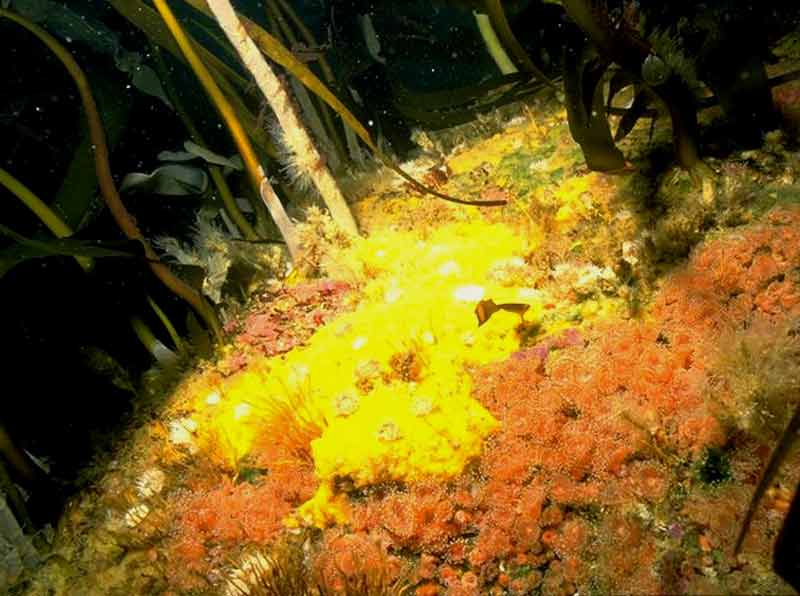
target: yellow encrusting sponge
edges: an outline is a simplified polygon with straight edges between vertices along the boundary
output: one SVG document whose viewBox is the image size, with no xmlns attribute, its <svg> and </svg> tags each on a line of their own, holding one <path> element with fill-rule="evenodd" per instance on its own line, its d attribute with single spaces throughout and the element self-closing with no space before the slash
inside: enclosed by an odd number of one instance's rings
<svg viewBox="0 0 800 596">
<path fill-rule="evenodd" d="M 411 232 L 387 231 L 367 239 L 358 239 L 339 259 L 355 277 L 365 281 L 359 306 L 320 329 L 304 347 L 279 357 L 251 364 L 248 370 L 228 379 L 220 391 L 224 397 L 215 407 L 213 426 L 225 435 L 234 460 L 245 456 L 260 432 L 284 433 L 268 420 L 282 399 L 303 410 L 292 423 L 305 424 L 320 431 L 309 445 L 320 487 L 316 495 L 298 509 L 290 523 L 324 524 L 341 522 L 347 518 L 346 500 L 336 490 L 343 478 L 348 486 L 361 487 L 385 481 L 411 482 L 427 478 L 449 478 L 458 475 L 469 461 L 481 453 L 483 441 L 499 424 L 471 395 L 473 382 L 465 367 L 504 359 L 520 345 L 517 329 L 522 321 L 519 314 L 500 311 L 479 327 L 474 308 L 482 299 L 529 304 L 523 323 L 534 326 L 541 318 L 542 308 L 535 291 L 520 286 L 512 271 L 535 246 L 536 238 L 524 240 L 504 225 L 479 222 L 447 224 L 423 240 Z"/>
</svg>

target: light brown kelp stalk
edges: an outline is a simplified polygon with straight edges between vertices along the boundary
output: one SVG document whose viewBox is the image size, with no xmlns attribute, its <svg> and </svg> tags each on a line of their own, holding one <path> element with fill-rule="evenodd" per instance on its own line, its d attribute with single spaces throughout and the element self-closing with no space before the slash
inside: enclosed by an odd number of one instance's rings
<svg viewBox="0 0 800 596">
<path fill-rule="evenodd" d="M 154 4 L 179 46 L 184 56 L 223 119 L 239 151 L 255 189 L 266 205 L 287 246 L 290 256 L 294 261 L 299 254 L 299 244 L 294 227 L 270 183 L 246 134 L 231 105 L 207 69 L 194 50 L 165 0 L 154 0 Z"/>
<path fill-rule="evenodd" d="M 332 146 L 330 149 L 331 153 L 336 155 L 337 160 L 346 156 L 346 150 L 335 126 L 329 106 L 316 97 L 313 103 L 306 87 L 293 79 L 292 88 L 304 114 L 311 109 L 320 115 L 324 124 L 323 133 Z M 280 31 L 288 47 L 298 47 L 298 39 L 284 14 L 291 18 L 293 24 L 297 27 L 299 22 L 300 29 L 309 48 L 318 47 L 313 37 L 288 3 L 279 6 L 275 0 L 267 0 L 265 7 L 267 16 L 273 26 L 273 33 L 277 38 L 276 30 Z M 313 124 L 313 120 L 309 120 L 309 125 Z M 323 137 L 316 137 L 321 141 Z M 337 167 L 332 162 L 332 167 Z M 312 131 L 316 132 L 312 126 Z"/>
<path fill-rule="evenodd" d="M 534 63 L 516 38 L 508 22 L 504 9 L 500 0 L 483 0 L 483 9 L 489 17 L 492 24 L 504 46 L 508 48 L 513 54 L 517 62 L 525 72 L 529 72 L 542 81 L 550 87 L 555 89 L 555 85 Z"/>
<path fill-rule="evenodd" d="M 334 221 L 345 231 L 354 235 L 358 233 L 357 225 L 336 181 L 322 156 L 312 141 L 289 95 L 286 87 L 267 63 L 258 48 L 245 30 L 228 0 L 209 0 L 208 5 L 247 69 L 253 76 L 259 88 L 275 114 L 283 131 L 285 142 L 304 173 L 310 177 L 328 208 Z"/>
<path fill-rule="evenodd" d="M 465 200 L 450 196 L 420 183 L 401 168 L 382 152 L 364 127 L 347 107 L 322 83 L 316 75 L 277 39 L 246 17 L 240 16 L 239 21 L 247 33 L 265 55 L 289 72 L 332 108 L 383 164 L 406 180 L 413 189 L 423 194 L 428 194 L 450 202 L 466 205 L 487 207 L 506 205 L 506 200 Z M 188 4 L 204 14 L 211 16 L 206 0 L 183 0 Z"/>
<path fill-rule="evenodd" d="M 246 92 L 249 83 L 234 70 L 195 40 L 190 35 L 186 34 L 192 46 L 199 55 L 203 63 L 210 71 L 215 80 L 231 103 L 239 120 L 241 121 L 253 142 L 268 155 L 276 158 L 278 154 L 270 138 L 258 123 L 258 119 L 245 104 L 240 95 Z M 142 32 L 153 43 L 164 49 L 181 62 L 185 62 L 185 57 L 166 26 L 158 12 L 143 2 L 130 0 L 107 0 L 121 16 Z"/>
<path fill-rule="evenodd" d="M 156 253 L 140 231 L 134 219 L 125 207 L 114 184 L 109 163 L 109 155 L 103 128 L 92 93 L 85 75 L 80 67 L 66 48 L 42 28 L 16 13 L 0 8 L 0 17 L 8 18 L 34 34 L 52 51 L 65 67 L 77 86 L 87 117 L 91 140 L 94 147 L 94 157 L 96 173 L 101 193 L 105 202 L 118 226 L 129 239 L 138 240 L 142 244 L 151 269 L 167 288 L 190 304 L 199 314 L 218 339 L 222 340 L 222 331 L 220 323 L 214 310 L 204 298 L 190 286 L 174 275 L 167 266 L 160 262 Z"/>
<path fill-rule="evenodd" d="M 299 33 L 308 48 L 319 48 L 319 44 L 311 31 L 300 18 L 288 0 L 276 0 L 278 6 L 287 16 Z M 343 128 L 346 143 L 350 158 L 359 164 L 363 163 L 364 158 L 353 130 L 345 124 Z M 336 87 L 336 79 L 332 69 L 324 54 L 321 50 L 314 60 L 319 66 L 325 80 L 329 86 Z M 333 130 L 337 130 L 333 118 L 333 111 L 332 107 L 322 102 L 322 113 L 326 126 Z M 341 143 L 340 134 L 333 134 L 333 139 L 337 146 Z M 345 155 L 344 149 L 340 148 L 340 152 Z M 321 97 L 317 96 L 319 100 L 323 101 Z"/>
</svg>

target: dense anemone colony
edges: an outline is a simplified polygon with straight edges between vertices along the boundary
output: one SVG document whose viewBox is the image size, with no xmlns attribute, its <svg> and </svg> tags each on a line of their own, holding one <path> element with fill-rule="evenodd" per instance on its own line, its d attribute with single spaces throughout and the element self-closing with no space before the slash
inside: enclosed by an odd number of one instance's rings
<svg viewBox="0 0 800 596">
<path fill-rule="evenodd" d="M 354 207 L 367 236 L 306 245 L 308 271 L 320 271 L 321 279 L 266 286 L 249 310 L 227 324 L 234 337 L 221 358 L 182 380 L 161 416 L 139 429 L 91 495 L 74 501 L 62 522 L 54 552 L 29 593 L 81 593 L 82 586 L 172 594 L 434 594 L 791 593 L 770 570 L 769 551 L 800 473 L 791 465 L 771 488 L 738 557 L 731 552 L 743 513 L 770 449 L 795 400 L 800 302 L 799 160 L 778 134 L 765 148 L 717 164 L 721 173 L 711 196 L 674 171 L 653 184 L 638 173 L 616 178 L 585 171 L 560 112 L 546 119 L 517 118 L 502 134 L 461 147 L 449 158 L 447 191 L 505 198 L 506 208 L 477 210 L 434 202 L 382 181 Z M 497 311 L 482 322 L 474 310 L 485 299 L 528 308 Z"/>
</svg>

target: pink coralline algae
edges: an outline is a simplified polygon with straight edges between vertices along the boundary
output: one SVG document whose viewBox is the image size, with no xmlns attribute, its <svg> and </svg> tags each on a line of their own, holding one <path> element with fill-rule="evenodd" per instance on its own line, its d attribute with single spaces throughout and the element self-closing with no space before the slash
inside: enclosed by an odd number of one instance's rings
<svg viewBox="0 0 800 596">
<path fill-rule="evenodd" d="M 248 316 L 242 324 L 242 330 L 236 338 L 239 343 L 252 346 L 265 355 L 270 356 L 284 353 L 305 342 L 316 329 L 323 325 L 348 307 L 347 297 L 351 288 L 347 283 L 333 280 L 321 280 L 282 288 L 272 296 L 265 308 Z"/>
<path fill-rule="evenodd" d="M 543 363 L 547 358 L 551 351 L 579 345 L 584 341 L 578 329 L 572 328 L 566 330 L 558 336 L 548 338 L 534 346 L 512 353 L 511 358 L 518 360 L 525 360 L 531 358 L 537 358 Z"/>
</svg>

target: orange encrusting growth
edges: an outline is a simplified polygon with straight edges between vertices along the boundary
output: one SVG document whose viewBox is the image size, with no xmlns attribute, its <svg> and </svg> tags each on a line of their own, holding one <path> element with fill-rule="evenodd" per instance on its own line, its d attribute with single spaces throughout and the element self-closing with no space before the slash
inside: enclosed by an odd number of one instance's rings
<svg viewBox="0 0 800 596">
<path fill-rule="evenodd" d="M 691 493 L 682 505 L 671 509 L 670 494 L 689 465 L 696 465 L 710 448 L 726 447 L 731 427 L 719 416 L 738 404 L 729 386 L 719 382 L 719 357 L 732 336 L 769 332 L 800 315 L 800 298 L 794 272 L 800 268 L 800 208 L 774 209 L 764 221 L 709 240 L 695 250 L 687 265 L 667 277 L 647 314 L 638 320 L 609 317 L 579 328 L 564 328 L 498 362 L 471 365 L 474 398 L 499 423 L 463 473 L 446 482 L 438 478 L 385 481 L 377 484 L 321 484 L 307 453 L 296 446 L 310 444 L 321 428 L 301 424 L 285 409 L 271 412 L 270 432 L 254 439 L 239 465 L 269 472 L 244 483 L 213 486 L 202 480 L 176 506 L 178 525 L 169 556 L 176 569 L 175 585 L 191 586 L 231 548 L 243 543 L 269 545 L 279 536 L 287 516 L 314 497 L 333 499 L 346 509 L 347 524 L 323 529 L 323 547 L 312 568 L 330 583 L 343 585 L 362 573 L 365 560 L 382 583 L 407 576 L 416 594 L 479 595 L 498 588 L 521 594 L 536 590 L 568 595 L 595 585 L 607 590 L 638 594 L 709 589 L 709 578 L 697 570 L 715 557 L 733 566 L 724 549 L 733 540 L 735 512 L 745 510 L 749 492 L 741 483 L 755 483 L 757 465 L 735 463 L 736 482 L 719 485 L 711 507 L 708 495 Z M 428 363 L 418 364 L 406 349 L 387 355 L 385 373 L 392 383 L 418 383 L 427 379 Z M 275 441 L 282 423 L 311 433 Z M 744 547 L 769 548 L 767 531 L 755 532 Z M 224 393 L 226 384 L 256 373 L 254 366 L 218 380 Z M 762 515 L 755 520 L 756 529 L 774 528 L 779 519 Z M 292 299 L 293 308 L 302 308 L 303 299 Z M 397 552 L 415 553 L 408 561 Z"/>
<path fill-rule="evenodd" d="M 654 593 L 679 586 L 707 587 L 703 574 L 680 568 L 681 557 L 698 557 L 698 567 L 714 552 L 732 540 L 730 512 L 745 509 L 748 491 L 731 483 L 718 489 L 719 520 L 695 496 L 675 515 L 673 543 L 681 554 L 666 552 L 641 512 L 659 510 L 676 482 L 676 461 L 698 461 L 708 448 L 725 446 L 729 430 L 718 418 L 721 396 L 709 400 L 709 384 L 723 339 L 764 318 L 778 323 L 800 314 L 800 298 L 794 273 L 800 264 L 800 208 L 776 209 L 761 223 L 709 241 L 697 248 L 687 266 L 666 279 L 648 316 L 639 321 L 605 321 L 587 330 L 568 330 L 533 347 L 519 351 L 504 362 L 485 365 L 476 372 L 475 396 L 500 423 L 473 471 L 447 486 L 427 483 L 365 501 L 352 508 L 352 531 L 378 537 L 394 547 L 423 553 L 413 575 L 419 594 L 487 593 L 491 585 L 519 591 L 541 589 L 562 595 L 586 588 L 590 579 L 619 592 Z M 591 521 L 585 511 L 602 511 L 599 521 Z M 600 571 L 587 561 L 601 560 Z M 696 551 L 685 553 L 687 541 Z M 696 535 L 692 527 L 708 528 Z"/>
<path fill-rule="evenodd" d="M 311 464 L 296 459 L 289 453 L 272 453 L 275 464 L 266 476 L 250 482 L 234 483 L 225 477 L 199 481 L 192 491 L 172 503 L 176 531 L 170 541 L 167 554 L 171 570 L 171 581 L 185 589 L 206 584 L 203 577 L 210 566 L 226 566 L 229 562 L 231 553 L 244 545 L 271 545 L 284 529 L 283 520 L 297 506 L 312 496 L 317 487 Z"/>
</svg>

